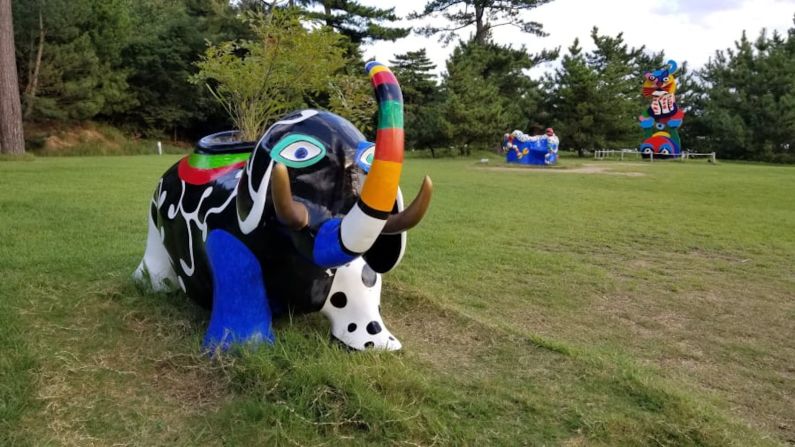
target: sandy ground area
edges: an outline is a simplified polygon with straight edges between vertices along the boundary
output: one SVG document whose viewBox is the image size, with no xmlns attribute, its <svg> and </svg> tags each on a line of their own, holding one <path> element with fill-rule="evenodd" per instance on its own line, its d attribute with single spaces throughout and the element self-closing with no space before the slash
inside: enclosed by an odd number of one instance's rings
<svg viewBox="0 0 795 447">
<path fill-rule="evenodd" d="M 615 168 L 621 168 L 632 167 L 641 169 L 645 166 L 629 163 L 616 163 L 611 165 L 599 164 L 585 164 L 576 168 L 568 168 L 526 167 L 489 166 L 486 164 L 479 165 L 476 169 L 509 172 L 544 173 L 598 174 L 616 175 L 634 177 L 647 175 L 642 172 L 618 170 L 612 170 Z"/>
</svg>

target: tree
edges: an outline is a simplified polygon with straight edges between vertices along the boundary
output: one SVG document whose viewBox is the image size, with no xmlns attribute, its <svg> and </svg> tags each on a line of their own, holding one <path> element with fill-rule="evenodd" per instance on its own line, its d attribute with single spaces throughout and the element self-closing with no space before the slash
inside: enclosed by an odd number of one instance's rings
<svg viewBox="0 0 795 447">
<path fill-rule="evenodd" d="M 305 95 L 329 88 L 327 80 L 343 67 L 341 37 L 328 28 L 309 30 L 301 24 L 301 16 L 293 9 L 283 9 L 273 8 L 269 14 L 249 13 L 247 19 L 256 38 L 252 40 L 231 41 L 209 46 L 198 64 L 199 72 L 191 78 L 193 82 L 207 85 L 226 110 L 246 140 L 254 140 L 264 131 L 265 127 L 281 114 L 291 109 L 303 106 Z"/>
<path fill-rule="evenodd" d="M 437 83 L 433 72 L 437 66 L 428 58 L 425 47 L 417 51 L 411 51 L 401 54 L 396 54 L 390 62 L 391 69 L 396 75 L 400 81 L 402 88 L 404 99 L 417 95 L 418 99 L 422 96 L 426 96 L 434 91 Z"/>
<path fill-rule="evenodd" d="M 556 69 L 553 75 L 549 76 L 545 79 L 548 109 L 558 134 L 562 136 L 564 145 L 577 149 L 580 156 L 584 155 L 584 148 L 594 148 L 596 115 L 607 105 L 607 101 L 601 100 L 596 90 L 597 76 L 588 65 L 577 38 L 568 49 L 568 54 L 563 56 L 560 68 Z"/>
<path fill-rule="evenodd" d="M 444 98 L 434 74 L 436 67 L 428 57 L 424 48 L 423 49 L 395 55 L 395 59 L 390 61 L 391 68 L 400 82 L 404 98 L 405 112 L 406 144 L 411 148 L 431 149 L 431 153 L 435 158 L 435 148 L 445 144 L 448 133 L 447 129 L 449 125 L 444 118 L 443 104 Z"/>
<path fill-rule="evenodd" d="M 170 133 L 176 137 L 180 131 L 200 128 L 207 133 L 207 121 L 214 121 L 228 129 L 228 122 L 224 112 L 204 86 L 191 83 L 188 79 L 198 71 L 195 63 L 206 48 L 206 42 L 218 42 L 245 36 L 250 37 L 249 28 L 235 16 L 235 11 L 230 5 L 217 3 L 213 0 L 195 0 L 168 2 L 157 0 L 141 0 L 134 3 L 134 28 L 148 31 L 133 35 L 122 52 L 123 64 L 130 72 L 126 80 L 134 100 L 129 108 L 107 117 L 116 124 L 146 133 Z"/>
<path fill-rule="evenodd" d="M 560 68 L 545 78 L 544 84 L 547 91 L 546 105 L 558 134 L 562 136 L 562 145 L 577 149 L 580 156 L 584 156 L 584 150 L 611 147 L 636 147 L 641 139 L 641 132 L 636 118 L 647 105 L 642 99 L 639 90 L 643 71 L 648 69 L 650 60 L 662 59 L 662 54 L 650 56 L 644 53 L 644 47 L 636 48 L 630 47 L 624 42 L 622 32 L 615 37 L 599 35 L 597 28 L 592 28 L 591 37 L 596 47 L 593 52 L 583 54 L 577 38 L 562 60 Z"/>
<path fill-rule="evenodd" d="M 721 157 L 771 161 L 795 161 L 795 80 L 792 75 L 795 70 L 795 28 L 791 28 L 786 38 L 776 33 L 770 36 L 763 30 L 755 41 L 749 40 L 744 32 L 732 49 L 717 52 L 698 74 L 700 81 L 693 96 L 698 110 L 693 123 L 701 138 L 700 142 L 706 150 L 717 151 Z"/>
<path fill-rule="evenodd" d="M 0 0 L 0 153 L 17 154 L 23 154 L 25 150 L 20 99 L 18 87 L 15 54 L 15 43 L 11 4 L 10 0 Z"/>
<path fill-rule="evenodd" d="M 623 41 L 623 32 L 614 37 L 599 35 L 598 28 L 594 27 L 591 32 L 591 37 L 596 47 L 594 51 L 586 55 L 588 65 L 597 75 L 596 93 L 604 105 L 595 117 L 594 125 L 596 129 L 594 141 L 595 147 L 636 147 L 642 137 L 636 118 L 647 105 L 645 101 L 639 106 L 638 102 L 642 100 L 642 96 L 638 94 L 639 86 L 643 78 L 635 74 L 647 67 L 638 67 L 638 59 L 643 53 L 644 47 L 636 48 L 630 47 Z"/>
<path fill-rule="evenodd" d="M 386 26 L 384 22 L 393 22 L 400 19 L 394 12 L 394 8 L 381 8 L 362 5 L 360 1 L 354 0 L 240 0 L 235 3 L 240 11 L 254 11 L 269 14 L 273 9 L 302 7 L 306 18 L 316 20 L 346 37 L 349 41 L 346 50 L 346 56 L 359 67 L 361 61 L 360 44 L 378 40 L 388 40 L 392 41 L 406 36 L 411 32 L 410 28 Z"/>
<path fill-rule="evenodd" d="M 333 112 L 345 117 L 363 133 L 367 135 L 375 127 L 375 118 L 378 106 L 372 92 L 372 88 L 368 79 L 362 75 L 342 74 L 328 81 L 330 95 L 328 109 Z"/>
<path fill-rule="evenodd" d="M 485 146 L 497 144 L 502 134 L 511 130 L 535 124 L 539 113 L 540 94 L 537 83 L 524 74 L 525 70 L 532 68 L 536 59 L 527 54 L 525 48 L 516 49 L 489 41 L 485 45 L 473 41 L 459 45 L 454 51 L 447 63 L 447 74 L 444 78 L 444 87 L 448 95 L 444 114 L 449 121 L 454 141 L 465 154 L 469 152 L 469 147 L 473 145 Z"/>
<path fill-rule="evenodd" d="M 103 120 L 139 133 L 150 134 L 197 128 L 207 131 L 206 121 L 213 121 L 224 127 L 229 127 L 224 112 L 204 87 L 191 84 L 187 78 L 198 70 L 194 63 L 206 47 L 206 43 L 250 37 L 248 26 L 237 18 L 238 8 L 223 0 L 143 0 L 132 2 L 125 0 L 18 0 L 13 3 L 18 72 L 25 120 Z"/>
<path fill-rule="evenodd" d="M 394 12 L 394 7 L 386 9 L 361 5 L 359 1 L 347 0 L 298 0 L 298 3 L 304 6 L 321 6 L 323 11 L 310 11 L 308 16 L 320 20 L 327 26 L 347 37 L 355 46 L 376 40 L 388 40 L 392 41 L 407 36 L 411 28 L 391 27 L 385 26 L 382 22 L 392 22 L 399 19 Z"/>
<path fill-rule="evenodd" d="M 516 27 L 524 32 L 539 36 L 544 36 L 543 28 L 540 23 L 521 18 L 521 13 L 547 3 L 552 0 L 430 0 L 425 6 L 422 12 L 414 13 L 409 17 L 413 19 L 430 17 L 436 19 L 440 16 L 451 24 L 448 26 L 428 25 L 417 30 L 422 34 L 427 36 L 441 34 L 441 40 L 448 43 L 455 38 L 457 32 L 468 27 L 475 26 L 475 31 L 471 40 L 482 44 L 486 42 L 490 35 L 490 31 L 497 27 L 509 25 Z"/>
<path fill-rule="evenodd" d="M 481 145 L 486 146 L 495 141 L 497 134 L 503 134 L 498 130 L 505 127 L 500 125 L 508 120 L 507 114 L 499 100 L 500 96 L 498 87 L 492 83 L 483 83 L 475 67 L 464 65 L 450 72 L 447 82 L 448 95 L 444 110 L 446 119 L 450 124 L 451 139 L 462 155 L 469 155 L 472 145 Z"/>
<path fill-rule="evenodd" d="M 89 119 L 101 114 L 110 115 L 126 109 L 135 102 L 126 82 L 129 71 L 123 67 L 122 52 L 134 34 L 131 3 L 124 0 L 19 0 L 14 3 L 17 42 L 21 42 L 16 56 L 23 87 L 26 115 L 33 118 L 76 119 Z"/>
</svg>

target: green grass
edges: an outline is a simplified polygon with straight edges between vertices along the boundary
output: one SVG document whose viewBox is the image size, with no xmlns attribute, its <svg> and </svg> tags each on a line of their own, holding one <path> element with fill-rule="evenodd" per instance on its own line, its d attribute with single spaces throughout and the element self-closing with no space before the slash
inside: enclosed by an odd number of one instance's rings
<svg viewBox="0 0 795 447">
<path fill-rule="evenodd" d="M 387 325 L 405 344 L 400 353 L 350 353 L 328 342 L 327 324 L 319 315 L 297 316 L 276 322 L 277 344 L 212 360 L 198 354 L 208 315 L 180 295 L 160 296 L 139 292 L 128 278 L 144 252 L 147 202 L 158 177 L 177 157 L 157 157 L 41 158 L 0 162 L 0 351 L 0 445 L 672 445 L 785 445 L 795 443 L 795 231 L 795 168 L 725 163 L 598 163 L 566 159 L 558 170 L 502 169 L 495 155 L 486 167 L 473 159 L 408 159 L 402 184 L 411 196 L 426 173 L 434 179 L 435 197 L 427 219 L 409 235 L 409 247 L 401 266 L 386 277 L 382 311 Z"/>
</svg>

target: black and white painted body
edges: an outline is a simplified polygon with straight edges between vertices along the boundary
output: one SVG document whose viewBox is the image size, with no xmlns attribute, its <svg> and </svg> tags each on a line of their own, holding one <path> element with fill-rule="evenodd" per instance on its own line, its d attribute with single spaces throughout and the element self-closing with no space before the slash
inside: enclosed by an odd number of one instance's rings
<svg viewBox="0 0 795 447">
<path fill-rule="evenodd" d="M 402 259 L 406 242 L 406 230 L 420 222 L 430 203 L 431 184 L 427 176 L 416 199 L 405 211 L 399 189 L 393 193 L 392 211 L 369 218 L 359 210 L 371 211 L 361 196 L 368 178 L 385 174 L 376 172 L 373 156 L 379 150 L 345 119 L 328 112 L 304 110 L 287 115 L 268 130 L 256 145 L 215 143 L 211 137 L 200 142 L 197 151 L 171 167 L 160 180 L 151 201 L 146 251 L 134 277 L 158 292 L 181 288 L 191 299 L 213 310 L 205 344 L 208 349 L 236 342 L 271 340 L 269 316 L 290 312 L 320 312 L 330 319 L 332 336 L 351 348 L 401 349 L 400 343 L 387 329 L 380 315 L 381 274 L 393 269 Z"/>
</svg>

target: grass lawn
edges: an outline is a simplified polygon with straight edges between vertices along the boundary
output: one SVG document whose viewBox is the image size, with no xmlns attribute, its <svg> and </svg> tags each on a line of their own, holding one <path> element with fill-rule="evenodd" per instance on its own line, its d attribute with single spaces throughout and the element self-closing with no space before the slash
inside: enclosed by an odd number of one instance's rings
<svg viewBox="0 0 795 447">
<path fill-rule="evenodd" d="M 402 265 L 384 278 L 383 320 L 405 346 L 400 353 L 349 353 L 328 342 L 327 324 L 320 315 L 297 316 L 276 322 L 277 345 L 211 360 L 198 353 L 209 315 L 180 295 L 158 296 L 138 292 L 129 279 L 144 250 L 147 206 L 158 177 L 178 157 L 166 156 L 43 158 L 0 162 L 0 445 L 241 445 L 507 445 L 672 445 L 795 445 L 795 168 L 746 164 L 586 162 L 568 159 L 569 169 L 500 169 L 501 161 L 407 159 L 403 190 L 412 197 L 426 172 L 434 179 L 435 197 L 427 219 L 409 235 L 409 246 Z"/>
</svg>

